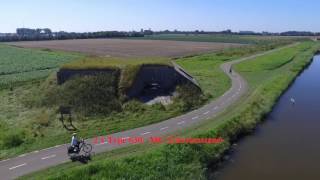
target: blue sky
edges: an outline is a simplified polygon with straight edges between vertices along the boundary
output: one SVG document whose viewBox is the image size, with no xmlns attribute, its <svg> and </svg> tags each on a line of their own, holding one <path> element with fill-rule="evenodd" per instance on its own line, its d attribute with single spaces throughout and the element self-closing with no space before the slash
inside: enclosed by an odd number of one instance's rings
<svg viewBox="0 0 320 180">
<path fill-rule="evenodd" d="M 32 28 L 41 27 L 48 27 L 55 31 L 62 30 L 80 32 L 106 30 L 140 30 L 140 28 L 158 30 L 173 29 L 186 30 L 198 30 L 218 31 L 226 29 L 231 29 L 235 31 L 242 30 L 267 31 L 280 32 L 278 31 L 297 30 L 315 31 L 320 32 L 320 1 L 316 0 L 207 0 L 53 0 L 0 0 L 0 32 L 15 32 L 16 27 L 28 27 Z"/>
</svg>

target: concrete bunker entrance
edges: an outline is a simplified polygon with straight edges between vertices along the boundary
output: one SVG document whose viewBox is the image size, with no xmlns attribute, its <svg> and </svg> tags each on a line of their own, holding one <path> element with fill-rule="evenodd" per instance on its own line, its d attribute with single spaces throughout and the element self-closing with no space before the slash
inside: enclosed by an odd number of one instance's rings
<svg viewBox="0 0 320 180">
<path fill-rule="evenodd" d="M 143 64 L 139 69 L 139 70 L 135 76 L 133 82 L 124 93 L 130 99 L 137 99 L 145 103 L 149 104 L 153 104 L 159 102 L 163 104 L 170 104 L 172 97 L 176 95 L 175 90 L 178 85 L 186 84 L 190 84 L 196 86 L 201 90 L 194 78 L 190 75 L 179 66 L 175 64 L 171 65 L 147 64 Z M 101 73 L 106 74 L 112 76 L 120 77 L 121 71 L 116 69 L 61 69 L 57 74 L 58 84 L 61 84 L 75 76 L 87 76 L 101 74 Z"/>
<path fill-rule="evenodd" d="M 175 87 L 182 84 L 190 83 L 190 80 L 173 66 L 163 65 L 143 65 L 138 73 L 134 82 L 127 95 L 131 98 L 136 98 L 144 102 L 148 102 L 158 97 L 160 97 L 165 100 L 165 98 L 170 99 L 170 97 L 174 96 Z"/>
</svg>

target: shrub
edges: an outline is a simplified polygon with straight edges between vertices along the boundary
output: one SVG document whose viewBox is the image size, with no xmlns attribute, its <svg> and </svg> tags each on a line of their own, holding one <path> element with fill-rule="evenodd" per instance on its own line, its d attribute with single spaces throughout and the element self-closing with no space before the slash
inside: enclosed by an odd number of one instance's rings
<svg viewBox="0 0 320 180">
<path fill-rule="evenodd" d="M 111 75 L 106 75 L 102 73 L 92 76 L 87 76 L 75 77 L 66 82 L 60 86 L 54 86 L 45 92 L 45 96 L 43 99 L 43 104 L 50 106 L 53 105 L 60 106 L 60 105 L 73 107 L 72 109 L 85 115 L 89 115 L 102 114 L 106 115 L 114 111 L 121 111 L 121 105 L 118 99 L 117 90 L 117 84 L 118 80 L 115 74 Z"/>
<path fill-rule="evenodd" d="M 21 131 L 12 131 L 7 133 L 3 136 L 2 143 L 3 141 L 3 146 L 7 148 L 11 148 L 19 146 L 24 142 L 24 133 Z"/>
<path fill-rule="evenodd" d="M 191 84 L 186 84 L 184 85 L 178 86 L 176 89 L 178 96 L 173 100 L 177 103 L 175 103 L 180 112 L 185 112 L 190 110 L 202 104 L 205 100 L 203 96 L 198 88 Z"/>
<path fill-rule="evenodd" d="M 126 111 L 136 113 L 141 113 L 146 110 L 146 108 L 144 104 L 136 100 L 132 100 L 130 101 L 129 101 L 123 105 L 123 110 Z"/>
<path fill-rule="evenodd" d="M 50 116 L 48 112 L 46 111 L 41 111 L 41 113 L 37 114 L 35 117 L 35 122 L 41 126 L 47 127 L 48 125 L 49 127 L 50 120 Z"/>
</svg>

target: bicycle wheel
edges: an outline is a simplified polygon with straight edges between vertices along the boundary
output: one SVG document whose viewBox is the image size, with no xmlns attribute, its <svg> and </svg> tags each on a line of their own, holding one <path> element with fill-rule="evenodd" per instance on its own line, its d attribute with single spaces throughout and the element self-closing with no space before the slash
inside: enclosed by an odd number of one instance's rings
<svg viewBox="0 0 320 180">
<path fill-rule="evenodd" d="M 83 144 L 83 151 L 87 153 L 90 153 L 92 150 L 92 145 L 90 144 Z"/>
</svg>

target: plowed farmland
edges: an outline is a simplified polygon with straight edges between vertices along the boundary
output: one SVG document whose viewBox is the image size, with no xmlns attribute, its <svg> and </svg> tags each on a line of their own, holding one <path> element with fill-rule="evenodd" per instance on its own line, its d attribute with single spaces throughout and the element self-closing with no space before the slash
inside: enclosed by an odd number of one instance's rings
<svg viewBox="0 0 320 180">
<path fill-rule="evenodd" d="M 30 48 L 42 48 L 58 50 L 75 52 L 79 52 L 92 55 L 102 56 L 125 57 L 177 57 L 190 55 L 208 52 L 214 52 L 222 49 L 241 46 L 240 44 L 228 43 L 199 42 L 168 41 L 166 40 L 137 40 L 115 39 L 83 39 L 81 40 L 71 40 L 49 41 L 16 42 L 11 44 L 18 46 Z"/>
</svg>

